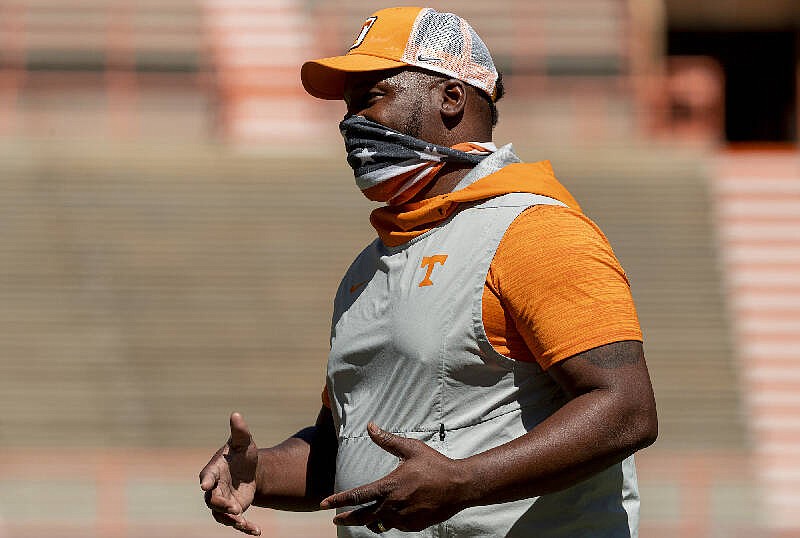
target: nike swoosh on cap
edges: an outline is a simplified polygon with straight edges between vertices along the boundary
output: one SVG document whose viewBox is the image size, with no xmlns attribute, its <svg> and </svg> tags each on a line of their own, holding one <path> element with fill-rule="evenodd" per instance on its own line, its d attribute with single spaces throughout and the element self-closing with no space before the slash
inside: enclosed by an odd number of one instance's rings
<svg viewBox="0 0 800 538">
<path fill-rule="evenodd" d="M 417 58 L 418 61 L 428 62 L 432 62 L 436 61 L 437 62 L 441 62 L 442 60 L 441 58 L 433 57 L 426 57 L 420 54 Z"/>
</svg>

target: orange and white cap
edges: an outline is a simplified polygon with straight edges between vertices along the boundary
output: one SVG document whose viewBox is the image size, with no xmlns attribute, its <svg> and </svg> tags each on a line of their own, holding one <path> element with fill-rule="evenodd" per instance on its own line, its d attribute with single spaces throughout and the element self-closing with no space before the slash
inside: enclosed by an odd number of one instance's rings
<svg viewBox="0 0 800 538">
<path fill-rule="evenodd" d="M 484 91 L 489 96 L 495 99 L 495 87 L 498 75 L 488 48 L 466 20 L 452 13 L 441 13 L 431 8 L 411 7 L 397 7 L 379 10 L 366 19 L 353 44 L 345 55 L 309 61 L 302 66 L 301 77 L 303 85 L 307 92 L 317 98 L 333 100 L 342 99 L 346 74 L 350 72 L 365 72 L 412 66 L 456 78 Z"/>
</svg>

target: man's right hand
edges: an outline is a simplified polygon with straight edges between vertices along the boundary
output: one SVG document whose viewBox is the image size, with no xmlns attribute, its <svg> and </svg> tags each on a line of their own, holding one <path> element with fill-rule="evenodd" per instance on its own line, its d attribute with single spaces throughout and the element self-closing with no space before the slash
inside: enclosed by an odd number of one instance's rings
<svg viewBox="0 0 800 538">
<path fill-rule="evenodd" d="M 256 475 L 258 463 L 258 451 L 243 417 L 238 413 L 233 413 L 230 418 L 230 426 L 231 436 L 225 445 L 219 449 L 199 474 L 201 488 L 205 493 L 205 501 L 216 521 L 227 526 L 231 526 L 244 533 L 258 537 L 262 530 L 255 524 L 246 520 L 243 514 L 253 502 L 256 491 Z"/>
</svg>

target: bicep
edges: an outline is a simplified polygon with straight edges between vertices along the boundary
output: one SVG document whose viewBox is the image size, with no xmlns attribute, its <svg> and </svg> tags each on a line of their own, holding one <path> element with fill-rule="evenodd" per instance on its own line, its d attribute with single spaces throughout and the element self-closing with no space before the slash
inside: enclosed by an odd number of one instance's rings
<svg viewBox="0 0 800 538">
<path fill-rule="evenodd" d="M 552 366 L 547 371 L 572 399 L 595 398 L 586 401 L 591 407 L 604 410 L 602 414 L 604 426 L 632 448 L 629 452 L 645 447 L 655 441 L 658 433 L 658 422 L 655 400 L 641 342 L 630 340 L 607 344 L 579 353 Z"/>
<path fill-rule="evenodd" d="M 621 394 L 634 394 L 652 399 L 652 389 L 648 370 L 645 361 L 642 342 L 633 340 L 627 340 L 599 346 L 577 354 L 551 366 L 547 371 L 570 397 L 574 398 L 582 394 L 598 390 L 605 390 Z"/>
</svg>

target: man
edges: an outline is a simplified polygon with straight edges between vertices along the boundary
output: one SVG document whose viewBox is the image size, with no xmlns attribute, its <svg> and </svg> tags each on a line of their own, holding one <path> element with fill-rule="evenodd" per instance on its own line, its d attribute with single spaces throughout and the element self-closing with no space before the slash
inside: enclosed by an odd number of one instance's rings
<svg viewBox="0 0 800 538">
<path fill-rule="evenodd" d="M 316 424 L 273 448 L 258 450 L 240 414 L 231 415 L 231 437 L 199 475 L 214 519 L 252 535 L 261 531 L 242 514 L 251 505 L 291 510 L 339 509 L 334 519 L 340 536 L 390 535 L 451 536 L 625 537 L 638 535 L 638 496 L 632 453 L 654 442 L 657 432 L 655 404 L 642 349 L 641 334 L 625 276 L 600 230 L 588 219 L 546 163 L 522 164 L 509 145 L 498 149 L 490 141 L 502 87 L 488 50 L 464 19 L 425 8 L 390 8 L 369 16 L 347 55 L 308 62 L 302 68 L 303 85 L 313 97 L 344 100 L 348 108 L 341 129 L 358 186 L 369 198 L 386 202 L 369 219 L 380 236 L 354 260 L 336 294 L 326 389 Z"/>
</svg>

